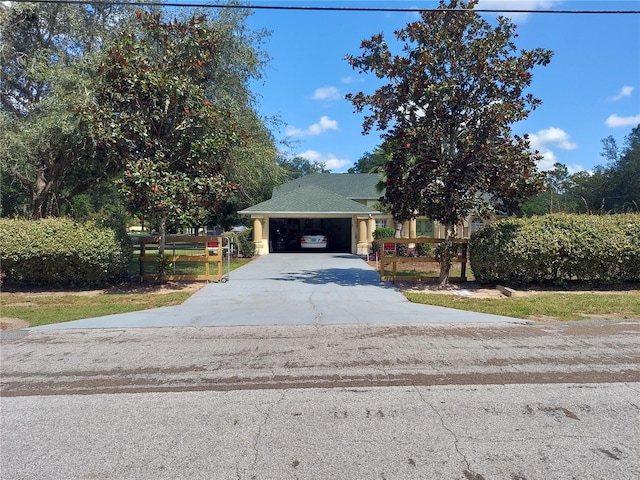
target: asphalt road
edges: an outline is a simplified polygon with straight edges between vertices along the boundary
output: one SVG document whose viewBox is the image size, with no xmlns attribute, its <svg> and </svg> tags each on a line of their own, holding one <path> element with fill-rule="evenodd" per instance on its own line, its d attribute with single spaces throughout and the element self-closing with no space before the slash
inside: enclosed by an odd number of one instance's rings
<svg viewBox="0 0 640 480">
<path fill-rule="evenodd" d="M 638 322 L 577 322 L 560 324 L 328 325 L 252 327 L 40 330 L 2 332 L 2 372 L 0 477 L 4 479 L 486 479 L 640 479 L 640 332 Z"/>
</svg>

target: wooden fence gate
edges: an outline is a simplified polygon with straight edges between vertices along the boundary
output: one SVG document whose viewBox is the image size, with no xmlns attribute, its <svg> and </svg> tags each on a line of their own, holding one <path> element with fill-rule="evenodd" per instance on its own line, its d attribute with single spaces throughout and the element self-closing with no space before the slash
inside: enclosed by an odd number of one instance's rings
<svg viewBox="0 0 640 480">
<path fill-rule="evenodd" d="M 203 280 L 208 281 L 221 281 L 223 277 L 223 263 L 224 259 L 223 252 L 223 241 L 228 242 L 227 238 L 215 236 L 193 236 L 167 235 L 165 245 L 165 262 L 171 264 L 166 279 L 172 281 L 180 280 L 191 281 Z M 148 256 L 147 247 L 151 245 L 159 245 L 160 236 L 139 236 L 140 252 L 139 260 L 141 280 L 153 280 L 157 278 L 159 258 L 157 254 Z M 156 268 L 148 268 L 149 264 L 154 264 Z M 187 273 L 177 273 L 181 270 Z"/>
<path fill-rule="evenodd" d="M 409 281 L 433 281 L 438 280 L 439 276 L 419 275 L 409 275 L 403 272 L 402 275 L 398 274 L 398 265 L 416 264 L 439 263 L 432 253 L 430 256 L 418 256 L 416 250 L 416 246 L 420 244 L 432 244 L 435 246 L 441 244 L 445 239 L 426 238 L 422 237 L 420 238 L 387 238 L 375 240 L 380 245 L 379 268 L 381 280 L 394 282 L 398 279 Z M 451 260 L 452 264 L 460 263 L 460 276 L 450 276 L 450 280 L 457 281 L 467 281 L 467 274 L 466 269 L 467 265 L 468 239 L 453 239 L 453 245 L 456 250 Z M 405 245 L 406 249 L 401 254 L 399 245 Z M 391 271 L 387 270 L 387 265 L 391 265 Z"/>
</svg>

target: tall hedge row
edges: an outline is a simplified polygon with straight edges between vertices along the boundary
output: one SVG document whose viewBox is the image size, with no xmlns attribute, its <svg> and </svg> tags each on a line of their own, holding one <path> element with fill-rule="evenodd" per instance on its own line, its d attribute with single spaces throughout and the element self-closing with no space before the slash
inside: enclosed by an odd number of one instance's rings
<svg viewBox="0 0 640 480">
<path fill-rule="evenodd" d="M 29 285 L 63 287 L 76 286 L 102 286 L 126 276 L 132 253 L 131 245 L 125 234 L 121 234 L 112 229 L 101 227 L 93 223 L 78 223 L 66 218 L 53 218 L 36 221 L 9 219 L 0 219 L 0 268 L 4 276 L 3 282 L 9 285 Z"/>
<path fill-rule="evenodd" d="M 470 263 L 476 280 L 483 283 L 504 283 L 508 285 L 519 285 L 535 283 L 563 283 L 573 280 L 591 282 L 595 284 L 607 284 L 630 281 L 640 281 L 640 214 L 604 215 L 600 216 L 584 215 L 555 214 L 529 218 L 507 219 L 485 227 L 472 235 L 470 241 Z"/>
</svg>

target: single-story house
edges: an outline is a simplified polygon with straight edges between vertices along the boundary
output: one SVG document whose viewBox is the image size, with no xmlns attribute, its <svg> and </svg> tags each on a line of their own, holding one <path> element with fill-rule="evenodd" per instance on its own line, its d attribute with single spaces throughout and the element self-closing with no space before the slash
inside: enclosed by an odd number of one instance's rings
<svg viewBox="0 0 640 480">
<path fill-rule="evenodd" d="M 395 227 L 390 215 L 379 210 L 379 199 L 382 194 L 378 188 L 380 176 L 376 174 L 345 174 L 317 173 L 298 178 L 274 188 L 271 199 L 237 212 L 252 219 L 254 240 L 257 255 L 300 250 L 300 239 L 306 229 L 323 229 L 328 237 L 328 250 L 362 255 L 366 255 L 370 250 L 374 229 L 380 227 Z M 406 238 L 425 237 L 443 237 L 442 227 L 437 223 L 423 217 L 406 222 L 402 226 L 401 235 Z M 470 232 L 485 225 L 480 217 L 472 217 L 459 226 L 460 236 L 468 236 Z"/>
</svg>

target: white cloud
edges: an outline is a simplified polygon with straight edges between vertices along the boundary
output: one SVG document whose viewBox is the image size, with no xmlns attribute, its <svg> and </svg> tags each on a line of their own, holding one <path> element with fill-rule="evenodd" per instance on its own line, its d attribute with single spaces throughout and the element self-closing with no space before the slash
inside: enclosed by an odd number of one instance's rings
<svg viewBox="0 0 640 480">
<path fill-rule="evenodd" d="M 316 89 L 312 97 L 313 101 L 314 100 L 332 101 L 340 99 L 340 92 L 336 87 L 332 86 L 327 86 Z"/>
<path fill-rule="evenodd" d="M 548 9 L 562 2 L 555 0 L 480 0 L 476 8 L 478 9 L 499 10 L 531 10 Z M 525 21 L 530 14 L 528 13 L 505 13 L 507 12 L 501 14 L 515 21 Z"/>
<path fill-rule="evenodd" d="M 530 139 L 533 146 L 535 141 L 538 145 L 543 145 L 552 144 L 563 150 L 573 150 L 577 148 L 576 144 L 569 141 L 569 135 L 561 129 L 556 127 L 553 127 L 541 130 L 534 134 L 530 134 Z"/>
<path fill-rule="evenodd" d="M 576 144 L 570 141 L 569 136 L 566 132 L 559 128 L 555 127 L 541 130 L 536 133 L 529 134 L 530 145 L 533 150 L 538 150 L 543 157 L 539 162 L 538 168 L 543 171 L 552 169 L 554 164 L 559 161 L 555 153 L 550 147 L 555 147 L 562 150 L 573 150 L 577 148 Z M 573 167 L 580 168 L 578 165 Z"/>
<path fill-rule="evenodd" d="M 306 159 L 312 162 L 317 163 L 323 164 L 325 168 L 332 171 L 336 170 L 340 170 L 352 165 L 354 163 L 352 161 L 345 159 L 340 159 L 333 154 L 322 154 L 314 150 L 308 150 L 297 155 Z"/>
<path fill-rule="evenodd" d="M 615 101 L 619 100 L 626 97 L 631 96 L 632 93 L 634 89 L 634 87 L 630 86 L 623 86 L 619 93 L 615 96 L 610 98 L 610 100 Z"/>
<path fill-rule="evenodd" d="M 606 119 L 605 124 L 609 127 L 613 128 L 620 127 L 635 126 L 640 124 L 640 115 L 623 117 L 619 116 L 616 114 L 612 114 Z"/>
<path fill-rule="evenodd" d="M 295 127 L 291 126 L 287 127 L 285 134 L 290 137 L 303 137 L 320 135 L 326 131 L 331 130 L 338 130 L 338 124 L 336 120 L 333 120 L 326 116 L 322 116 L 319 122 L 313 124 L 306 129 L 302 129 Z"/>
<path fill-rule="evenodd" d="M 569 174 L 572 175 L 579 172 L 583 171 L 587 171 L 586 170 L 582 165 L 576 164 L 572 164 L 570 165 L 566 165 Z"/>
<path fill-rule="evenodd" d="M 356 77 L 352 76 L 348 76 L 346 77 L 342 77 L 339 81 L 344 84 L 363 83 L 365 81 L 363 77 L 364 76 L 358 76 Z"/>
</svg>

